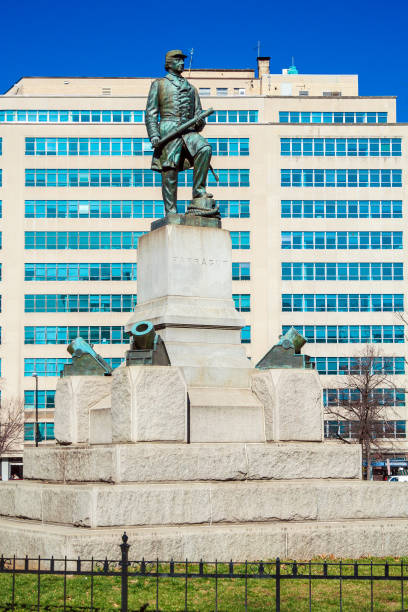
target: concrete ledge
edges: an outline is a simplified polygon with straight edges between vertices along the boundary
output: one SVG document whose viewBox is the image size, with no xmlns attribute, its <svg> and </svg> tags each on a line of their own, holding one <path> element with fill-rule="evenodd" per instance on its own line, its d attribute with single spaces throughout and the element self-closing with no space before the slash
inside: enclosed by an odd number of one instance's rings
<svg viewBox="0 0 408 612">
<path fill-rule="evenodd" d="M 48 447 L 38 448 L 26 447 L 24 453 L 24 476 L 26 480 L 82 482 L 134 482 L 254 480 L 280 480 L 310 478 L 361 479 L 361 453 L 359 445 L 347 445 L 335 442 L 324 443 L 260 443 L 246 444 L 242 443 L 220 444 L 178 444 L 146 443 L 90 446 Z"/>
<path fill-rule="evenodd" d="M 405 483 L 341 481 L 295 480 L 276 482 L 261 481 L 255 482 L 200 483 L 196 482 L 113 485 L 55 485 L 41 483 L 7 482 L 0 484 L 0 516 L 25 518 L 46 523 L 91 527 L 150 526 L 267 522 L 284 521 L 334 521 L 364 519 L 408 519 L 408 489 Z"/>
<path fill-rule="evenodd" d="M 126 528 L 131 547 L 129 555 L 131 560 L 173 559 L 181 561 L 187 559 L 195 561 L 201 558 L 208 561 L 235 561 L 273 559 L 277 556 L 286 559 L 306 560 L 319 555 L 325 556 L 332 555 L 342 558 L 357 558 L 365 556 L 408 556 L 408 519 L 394 520 L 363 520 L 332 522 L 271 523 L 267 524 L 194 526 L 149 528 Z M 79 556 L 88 559 L 120 558 L 120 545 L 123 529 L 84 529 L 0 519 L 0 554 L 22 556 L 67 557 L 73 559 Z"/>
</svg>

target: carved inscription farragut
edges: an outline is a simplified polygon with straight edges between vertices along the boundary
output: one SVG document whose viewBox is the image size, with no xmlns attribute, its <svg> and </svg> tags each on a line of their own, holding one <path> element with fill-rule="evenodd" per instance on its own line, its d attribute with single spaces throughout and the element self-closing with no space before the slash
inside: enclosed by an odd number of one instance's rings
<svg viewBox="0 0 408 612">
<path fill-rule="evenodd" d="M 172 263 L 181 264 L 189 263 L 191 264 L 215 266 L 214 265 L 230 264 L 230 261 L 226 259 L 222 260 L 221 259 L 203 258 L 202 257 L 198 258 L 185 257 L 177 256 L 173 256 L 171 259 Z"/>
</svg>

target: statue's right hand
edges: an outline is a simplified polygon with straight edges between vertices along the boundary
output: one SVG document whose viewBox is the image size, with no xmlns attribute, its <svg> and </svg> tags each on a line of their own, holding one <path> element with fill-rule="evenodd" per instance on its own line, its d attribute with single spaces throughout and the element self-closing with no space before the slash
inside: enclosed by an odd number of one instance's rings
<svg viewBox="0 0 408 612">
<path fill-rule="evenodd" d="M 151 138 L 151 144 L 153 148 L 156 148 L 158 144 L 160 139 L 158 139 L 160 138 L 156 136 Z"/>
</svg>

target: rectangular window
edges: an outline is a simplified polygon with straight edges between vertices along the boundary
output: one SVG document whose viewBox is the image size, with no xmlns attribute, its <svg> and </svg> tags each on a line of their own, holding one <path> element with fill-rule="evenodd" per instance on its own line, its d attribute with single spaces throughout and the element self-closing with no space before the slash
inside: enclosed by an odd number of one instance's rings
<svg viewBox="0 0 408 612">
<path fill-rule="evenodd" d="M 39 377 L 50 376 L 59 376 L 64 367 L 64 365 L 71 362 L 71 359 L 67 358 L 24 358 L 24 376 L 32 376 L 35 372 Z"/>
<path fill-rule="evenodd" d="M 207 139 L 212 149 L 212 154 L 215 156 L 249 156 L 249 138 L 209 138 Z"/>
<path fill-rule="evenodd" d="M 250 249 L 250 231 L 231 231 L 230 234 L 231 235 L 232 249 Z"/>
<path fill-rule="evenodd" d="M 324 112 L 320 111 L 306 112 L 295 112 L 279 111 L 279 123 L 330 123 L 334 124 L 349 123 L 387 123 L 387 112 Z M 300 91 L 298 95 L 303 95 Z"/>
<path fill-rule="evenodd" d="M 402 218 L 402 200 L 281 200 L 281 217 L 284 218 Z"/>
<path fill-rule="evenodd" d="M 24 296 L 25 304 L 25 312 L 125 312 L 132 312 L 137 304 L 137 294 L 27 294 Z"/>
<path fill-rule="evenodd" d="M 297 324 L 293 327 L 310 343 L 404 343 L 404 327 L 401 325 L 358 325 L 352 326 L 344 325 L 340 326 L 332 325 L 328 326 L 322 325 L 299 325 Z M 293 326 L 285 324 L 282 328 L 282 333 L 284 334 Z"/>
<path fill-rule="evenodd" d="M 250 280 L 250 262 L 232 262 L 232 280 Z"/>
<path fill-rule="evenodd" d="M 360 358 L 356 357 L 311 357 L 311 362 L 316 364 L 316 370 L 322 375 L 348 375 L 352 373 L 357 375 L 361 373 Z M 400 375 L 405 373 L 405 361 L 403 357 L 377 357 L 373 362 L 373 371 L 386 374 L 395 375 Z"/>
<path fill-rule="evenodd" d="M 233 298 L 236 310 L 243 312 L 249 312 L 251 309 L 251 298 L 250 294 L 233 294 L 232 297 Z"/>
<path fill-rule="evenodd" d="M 147 169 L 44 169 L 34 169 L 25 169 L 25 185 L 31 187 L 144 187 L 161 186 L 161 174 Z M 209 186 L 242 187 L 249 186 L 249 169 L 222 169 L 214 171 L 219 177 L 219 185 L 212 174 L 207 178 Z M 179 186 L 192 187 L 193 174 L 191 170 L 179 172 Z"/>
<path fill-rule="evenodd" d="M 40 441 L 55 440 L 54 431 L 54 422 L 39 422 L 38 425 L 37 440 Z M 35 441 L 35 433 L 34 429 L 35 427 L 35 423 L 26 422 L 24 425 L 24 441 Z"/>
<path fill-rule="evenodd" d="M 312 294 L 282 294 L 282 312 L 396 312 L 404 310 L 404 294 Z"/>
<path fill-rule="evenodd" d="M 281 169 L 281 186 L 286 187 L 402 187 L 402 170 L 382 170 L 372 169 L 368 170 L 356 169 Z"/>
<path fill-rule="evenodd" d="M 361 281 L 366 280 L 371 281 L 382 280 L 403 280 L 403 263 L 397 262 L 384 263 L 380 262 L 350 262 L 345 263 L 333 262 L 311 262 L 307 263 L 301 262 L 281 262 L 281 280 L 322 280 L 347 281 L 354 280 Z"/>
<path fill-rule="evenodd" d="M 342 231 L 338 232 L 334 231 L 330 232 L 305 232 L 298 231 L 294 232 L 281 232 L 281 249 L 352 249 L 402 249 L 402 232 L 350 232 Z"/>
<path fill-rule="evenodd" d="M 217 202 L 219 206 L 220 213 L 222 218 L 250 218 L 250 200 L 218 200 Z"/>
<path fill-rule="evenodd" d="M 65 365 L 72 362 L 70 358 L 24 358 L 24 376 L 30 377 L 35 373 L 40 377 L 55 377 L 59 376 Z M 108 358 L 104 359 L 113 366 L 111 367 L 118 367 L 123 360 L 122 358 Z"/>
<path fill-rule="evenodd" d="M 118 281 L 132 281 L 137 280 L 137 263 L 95 263 L 25 263 L 25 281 Z"/>
<path fill-rule="evenodd" d="M 357 437 L 358 426 L 356 425 L 354 421 L 338 421 L 324 420 L 324 432 L 325 438 L 337 438 L 339 437 L 352 439 Z M 376 421 L 375 432 L 376 437 L 389 439 L 406 438 L 406 421 L 382 421 Z"/>
<path fill-rule="evenodd" d="M 247 325 L 248 326 L 244 326 L 241 330 L 241 343 L 243 344 L 247 344 L 251 343 L 251 326 Z"/>
<path fill-rule="evenodd" d="M 371 156 L 382 157 L 401 156 L 401 138 L 313 138 L 281 138 L 281 156 L 364 156 Z"/>
<path fill-rule="evenodd" d="M 164 206 L 162 200 L 25 200 L 25 218 L 159 218 L 164 216 Z M 243 218 L 249 218 L 249 200 L 216 200 L 222 217 Z M 177 209 L 180 214 L 185 214 L 188 204 L 188 200 L 178 200 Z M 0 202 L 0 217 L 1 215 L 1 200 Z"/>
<path fill-rule="evenodd" d="M 207 117 L 207 123 L 258 123 L 258 110 L 236 110 L 232 111 L 224 110 L 215 110 L 214 113 Z"/>
<path fill-rule="evenodd" d="M 53 250 L 58 249 L 82 249 L 86 250 L 103 249 L 137 249 L 138 241 L 139 237 L 147 232 L 51 232 L 25 232 L 25 247 L 27 250 L 34 249 L 49 249 Z"/>
<path fill-rule="evenodd" d="M 69 123 L 144 123 L 145 110 L 58 110 L 0 110 L 0 123 L 60 123 L 64 124 Z"/>
<path fill-rule="evenodd" d="M 377 401 L 378 405 L 387 406 L 395 406 L 400 407 L 405 406 L 405 389 L 392 387 L 382 388 L 376 387 L 370 395 L 371 400 Z M 336 407 L 340 406 L 342 403 L 360 399 L 360 393 L 357 389 L 353 390 L 346 388 L 330 388 L 328 389 L 323 389 L 323 403 L 325 408 Z"/>
<path fill-rule="evenodd" d="M 228 94 L 228 88 L 216 88 L 216 95 L 219 96 L 227 96 Z"/>
<path fill-rule="evenodd" d="M 105 156 L 140 156 L 144 155 L 151 156 L 153 152 L 149 139 L 144 138 L 35 138 L 30 137 L 25 140 L 26 145 L 25 152 L 27 156 Z M 213 148 L 213 155 L 248 155 L 249 145 L 249 138 L 212 138 L 208 140 Z"/>
<path fill-rule="evenodd" d="M 67 345 L 80 335 L 90 345 L 97 344 L 127 344 L 129 341 L 129 337 L 122 326 L 26 326 L 24 329 L 25 344 L 62 344 Z"/>
<path fill-rule="evenodd" d="M 38 390 L 38 409 L 43 410 L 55 410 L 55 390 Z M 35 395 L 36 395 L 34 390 L 24 390 L 24 406 L 25 410 L 35 410 Z"/>
<path fill-rule="evenodd" d="M 210 96 L 211 94 L 211 90 L 210 88 L 206 88 L 202 87 L 200 88 L 199 89 L 199 95 L 202 96 Z"/>
</svg>

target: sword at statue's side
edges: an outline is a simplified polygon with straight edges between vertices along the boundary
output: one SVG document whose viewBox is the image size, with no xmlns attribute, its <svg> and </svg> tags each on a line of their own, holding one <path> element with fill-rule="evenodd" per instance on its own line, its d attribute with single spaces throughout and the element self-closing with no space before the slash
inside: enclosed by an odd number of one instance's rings
<svg viewBox="0 0 408 612">
<path fill-rule="evenodd" d="M 203 111 L 191 119 L 181 125 L 176 129 L 165 136 L 158 141 L 156 148 L 160 148 L 176 137 L 183 135 L 183 133 L 191 127 L 195 125 L 198 121 L 204 119 L 215 112 L 213 108 L 208 109 Z M 219 182 L 219 178 L 210 164 L 210 169 L 216 181 Z"/>
</svg>

